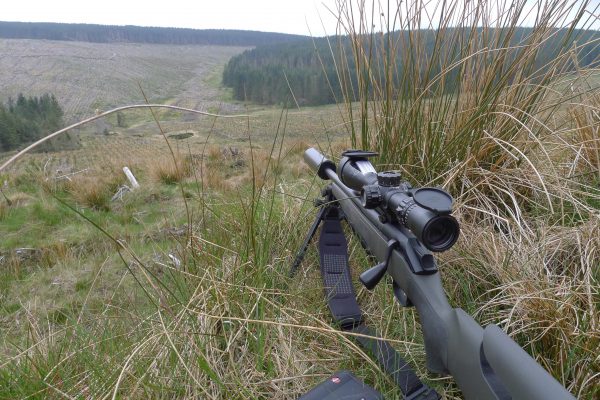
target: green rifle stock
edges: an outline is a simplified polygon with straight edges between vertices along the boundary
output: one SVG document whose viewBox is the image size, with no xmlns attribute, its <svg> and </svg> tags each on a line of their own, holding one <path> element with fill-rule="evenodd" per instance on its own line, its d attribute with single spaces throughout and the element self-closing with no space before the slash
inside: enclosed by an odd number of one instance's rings
<svg viewBox="0 0 600 400">
<path fill-rule="evenodd" d="M 414 305 L 421 321 L 426 353 L 427 369 L 434 373 L 452 375 L 466 399 L 574 399 L 571 394 L 495 324 L 491 324 L 483 328 L 462 309 L 450 307 L 432 254 L 427 250 L 436 246 L 422 246 L 421 236 L 438 237 L 437 231 L 415 235 L 412 229 L 408 229 L 409 217 L 403 213 L 405 224 L 386 216 L 383 207 L 377 207 L 377 201 L 387 201 L 399 210 L 405 200 L 392 192 L 389 196 L 376 191 L 377 173 L 367 160 L 371 153 L 357 151 L 344 153 L 336 174 L 336 165 L 315 149 L 309 148 L 304 155 L 305 162 L 323 179 L 332 181 L 328 189 L 332 201 L 336 202 L 343 211 L 345 218 L 368 251 L 384 266 L 371 274 L 379 275 L 372 286 L 386 273 L 393 278 L 395 296 L 404 305 Z M 431 189 L 422 196 L 431 195 L 434 199 L 427 203 L 423 200 L 423 207 L 436 211 L 431 215 L 449 215 L 448 209 L 442 213 L 435 210 L 436 205 L 445 202 L 442 194 L 437 194 Z M 418 191 L 408 186 L 405 191 L 415 198 Z M 372 197 L 376 197 L 375 207 L 366 208 Z M 447 217 L 443 223 L 454 229 Z M 392 250 L 389 245 L 392 240 L 398 242 Z"/>
</svg>

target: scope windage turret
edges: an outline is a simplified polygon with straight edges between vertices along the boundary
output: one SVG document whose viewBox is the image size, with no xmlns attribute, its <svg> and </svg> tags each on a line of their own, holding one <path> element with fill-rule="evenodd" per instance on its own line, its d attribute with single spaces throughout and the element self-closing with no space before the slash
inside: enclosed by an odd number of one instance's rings
<svg viewBox="0 0 600 400">
<path fill-rule="evenodd" d="M 350 150 L 343 153 L 337 171 L 339 177 L 345 185 L 361 193 L 362 205 L 366 208 L 373 209 L 377 208 L 390 215 L 400 224 L 409 229 L 425 247 L 434 252 L 442 252 L 452 247 L 458 238 L 460 230 L 457 220 L 451 215 L 453 202 L 452 197 L 442 189 L 426 187 L 417 189 L 413 189 L 409 183 L 402 180 L 400 174 L 394 171 L 389 171 L 378 173 L 368 159 L 378 153 L 355 150 Z"/>
</svg>

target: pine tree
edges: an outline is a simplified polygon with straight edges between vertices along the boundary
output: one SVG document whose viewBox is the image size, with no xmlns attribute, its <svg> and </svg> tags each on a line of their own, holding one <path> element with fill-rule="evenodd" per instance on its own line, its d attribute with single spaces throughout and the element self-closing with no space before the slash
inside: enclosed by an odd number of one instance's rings
<svg viewBox="0 0 600 400">
<path fill-rule="evenodd" d="M 5 151 L 14 149 L 24 143 L 31 142 L 60 128 L 63 124 L 63 111 L 54 95 L 46 94 L 40 97 L 32 97 L 26 98 L 22 93 L 18 95 L 16 102 L 9 98 L 6 106 L 0 104 L 0 150 Z"/>
</svg>

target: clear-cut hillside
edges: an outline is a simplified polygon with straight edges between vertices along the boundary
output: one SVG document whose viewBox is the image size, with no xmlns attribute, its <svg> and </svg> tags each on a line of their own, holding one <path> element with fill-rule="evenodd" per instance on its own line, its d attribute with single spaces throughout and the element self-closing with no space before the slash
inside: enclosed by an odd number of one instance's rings
<svg viewBox="0 0 600 400">
<path fill-rule="evenodd" d="M 219 88 L 220 76 L 223 67 L 230 57 L 243 51 L 245 47 L 188 45 L 168 45 L 117 43 L 96 43 L 17 39 L 0 39 L 0 102 L 6 102 L 10 96 L 14 98 L 21 92 L 27 95 L 39 95 L 49 92 L 54 93 L 65 111 L 67 121 L 86 116 L 96 111 L 122 105 L 145 102 L 139 86 L 144 90 L 149 101 L 182 105 L 202 109 L 207 109 L 221 105 L 222 93 Z"/>
</svg>

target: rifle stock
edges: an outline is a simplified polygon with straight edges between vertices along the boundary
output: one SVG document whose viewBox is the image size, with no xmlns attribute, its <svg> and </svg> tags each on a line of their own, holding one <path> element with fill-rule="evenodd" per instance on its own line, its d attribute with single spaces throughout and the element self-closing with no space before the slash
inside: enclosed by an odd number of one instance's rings
<svg viewBox="0 0 600 400">
<path fill-rule="evenodd" d="M 497 326 L 490 324 L 484 329 L 461 308 L 451 308 L 444 290 L 431 253 L 419 251 L 415 254 L 411 254 L 416 238 L 405 228 L 390 222 L 381 222 L 379 211 L 364 208 L 358 198 L 358 193 L 344 184 L 335 172 L 335 165 L 315 149 L 308 149 L 305 153 L 305 160 L 322 178 L 331 180 L 331 193 L 343 211 L 346 219 L 369 252 L 381 263 L 387 258 L 389 241 L 394 238 L 399 244 L 398 248 L 393 250 L 387 265 L 387 272 L 394 282 L 416 308 L 422 325 L 428 370 L 435 373 L 452 375 L 466 399 L 574 399 L 572 395 Z M 433 263 L 433 265 L 416 266 L 415 263 Z"/>
</svg>

